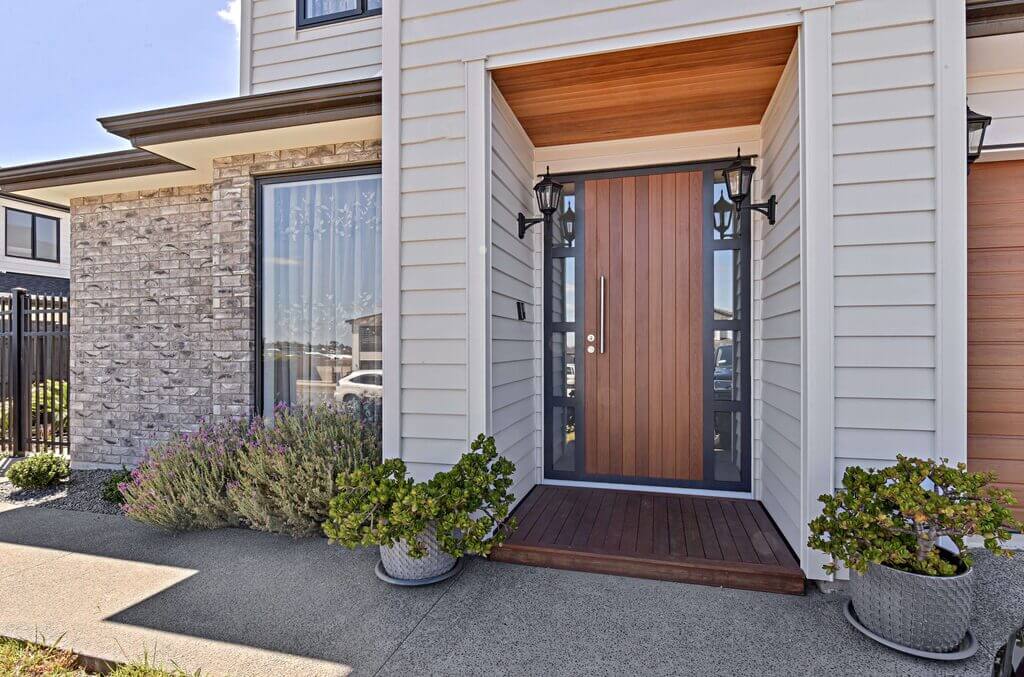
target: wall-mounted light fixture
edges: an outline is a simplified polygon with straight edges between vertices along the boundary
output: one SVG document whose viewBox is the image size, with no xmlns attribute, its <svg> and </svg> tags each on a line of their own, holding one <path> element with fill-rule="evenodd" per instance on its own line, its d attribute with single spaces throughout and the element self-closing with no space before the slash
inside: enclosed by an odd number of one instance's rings
<svg viewBox="0 0 1024 677">
<path fill-rule="evenodd" d="M 563 186 L 549 177 L 549 166 L 541 179 L 534 187 L 538 207 L 542 214 L 543 218 L 527 218 L 522 212 L 518 214 L 519 238 L 523 240 L 528 229 L 537 223 L 544 222 L 546 227 L 550 227 L 552 216 L 559 206 L 561 199 Z"/>
<path fill-rule="evenodd" d="M 992 117 L 980 114 L 973 111 L 968 105 L 966 110 L 967 118 L 967 171 L 970 172 L 970 165 L 979 158 L 982 153 L 986 131 L 992 121 Z"/>
<path fill-rule="evenodd" d="M 752 177 L 757 168 L 745 162 L 741 156 L 738 147 L 736 160 L 724 171 L 726 186 L 729 197 L 735 206 L 737 216 L 743 209 L 757 211 L 766 216 L 770 225 L 774 225 L 776 218 L 777 198 L 772 194 L 767 202 L 747 205 L 742 204 L 750 196 Z"/>
</svg>

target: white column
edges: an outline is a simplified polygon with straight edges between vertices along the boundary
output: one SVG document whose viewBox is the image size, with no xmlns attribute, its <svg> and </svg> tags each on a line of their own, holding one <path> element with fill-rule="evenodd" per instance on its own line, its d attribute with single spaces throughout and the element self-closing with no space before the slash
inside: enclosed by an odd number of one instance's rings
<svg viewBox="0 0 1024 677">
<path fill-rule="evenodd" d="M 466 95 L 466 142 L 467 296 L 467 354 L 467 440 L 472 440 L 478 433 L 491 433 L 491 366 L 490 355 L 491 313 L 490 292 L 491 288 L 490 167 L 491 141 L 491 78 L 483 58 L 465 61 Z"/>
<path fill-rule="evenodd" d="M 388 458 L 401 457 L 401 293 L 400 289 L 401 267 L 401 147 L 400 143 L 401 125 L 400 103 L 401 97 L 401 0 L 389 0 L 382 21 L 382 274 L 383 311 L 382 316 L 382 339 L 384 370 L 383 409 L 383 457 Z"/>
<path fill-rule="evenodd" d="M 965 8 L 963 0 L 935 0 L 936 68 L 936 248 L 937 321 L 936 332 L 936 439 L 935 457 L 948 457 L 953 464 L 967 460 L 967 199 L 966 176 L 966 47 Z"/>
<path fill-rule="evenodd" d="M 832 492 L 834 485 L 834 332 L 832 86 L 831 3 L 818 3 L 822 5 L 804 11 L 800 42 L 801 188 L 802 399 L 801 414 L 802 427 L 801 546 L 800 558 L 805 574 L 816 579 L 828 578 L 821 568 L 826 559 L 823 554 L 807 547 L 808 522 L 820 512 L 819 495 Z"/>
</svg>

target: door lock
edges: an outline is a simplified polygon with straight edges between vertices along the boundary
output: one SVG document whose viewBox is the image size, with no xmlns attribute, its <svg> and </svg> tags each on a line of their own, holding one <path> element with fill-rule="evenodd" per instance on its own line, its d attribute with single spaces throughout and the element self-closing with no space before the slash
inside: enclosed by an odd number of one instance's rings
<svg viewBox="0 0 1024 677">
<path fill-rule="evenodd" d="M 587 337 L 587 341 L 588 343 L 592 343 L 596 340 L 596 336 L 593 334 L 588 334 Z"/>
</svg>

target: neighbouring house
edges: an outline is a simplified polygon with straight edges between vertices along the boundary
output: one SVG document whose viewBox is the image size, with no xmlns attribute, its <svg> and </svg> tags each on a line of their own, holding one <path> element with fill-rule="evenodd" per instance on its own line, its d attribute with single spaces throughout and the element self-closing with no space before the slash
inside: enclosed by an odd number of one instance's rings
<svg viewBox="0 0 1024 677">
<path fill-rule="evenodd" d="M 136 463 L 148 445 L 207 418 L 242 416 L 285 403 L 382 393 L 384 454 L 403 458 L 418 478 L 450 466 L 479 432 L 489 432 L 516 466 L 519 534 L 496 555 L 510 561 L 791 591 L 806 578 L 825 579 L 822 555 L 807 547 L 807 523 L 850 465 L 886 465 L 899 453 L 948 459 L 999 473 L 1001 482 L 1024 498 L 1024 38 L 1024 2 L 943 0 L 815 0 L 584 2 L 433 0 L 242 0 L 240 97 L 100 119 L 107 131 L 131 141 L 134 150 L 0 170 L 2 191 L 71 208 L 72 459 L 81 468 Z M 534 185 L 546 172 L 563 187 L 550 219 L 521 232 L 516 215 L 539 216 Z M 993 118 L 982 157 L 969 168 L 965 102 Z M 741 166 L 757 168 L 749 196 L 725 185 L 739 148 Z"/>
<path fill-rule="evenodd" d="M 23 288 L 33 294 L 67 296 L 69 290 L 70 262 L 70 215 L 68 206 L 0 192 L 0 293 L 10 293 L 12 289 Z"/>
</svg>

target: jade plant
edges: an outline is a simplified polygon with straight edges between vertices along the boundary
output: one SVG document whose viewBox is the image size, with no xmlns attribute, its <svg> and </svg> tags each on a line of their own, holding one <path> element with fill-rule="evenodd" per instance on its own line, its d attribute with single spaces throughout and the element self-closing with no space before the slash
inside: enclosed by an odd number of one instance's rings
<svg viewBox="0 0 1024 677">
<path fill-rule="evenodd" d="M 997 555 L 1010 556 L 1000 545 L 1010 538 L 1010 530 L 1021 526 L 1012 516 L 1008 506 L 1016 503 L 1010 492 L 989 486 L 995 479 L 994 473 L 969 473 L 965 464 L 949 465 L 947 460 L 918 459 L 899 455 L 895 465 L 880 469 L 847 468 L 841 490 L 818 497 L 823 506 L 822 513 L 810 522 L 809 546 L 830 555 L 833 560 L 823 568 L 829 573 L 836 573 L 841 562 L 854 571 L 865 573 L 870 564 L 884 565 L 902 571 L 931 576 L 953 576 L 972 563 L 964 541 L 967 536 L 982 536 L 985 548 Z M 948 537 L 957 547 L 960 555 L 952 557 L 938 546 L 942 537 Z"/>
<path fill-rule="evenodd" d="M 405 541 L 409 556 L 418 559 L 427 556 L 427 548 L 418 538 L 431 524 L 435 525 L 438 543 L 442 550 L 457 558 L 468 553 L 485 556 L 505 539 L 514 527 L 508 513 L 514 496 L 509 492 L 515 465 L 497 453 L 494 439 L 481 435 L 471 444 L 471 451 L 463 456 L 450 470 L 437 473 L 430 481 L 418 482 L 408 476 L 405 463 L 399 459 L 389 459 L 378 465 L 365 464 L 338 475 L 339 492 L 332 500 L 323 530 L 332 541 L 350 548 L 376 545 L 388 547 Z"/>
</svg>

